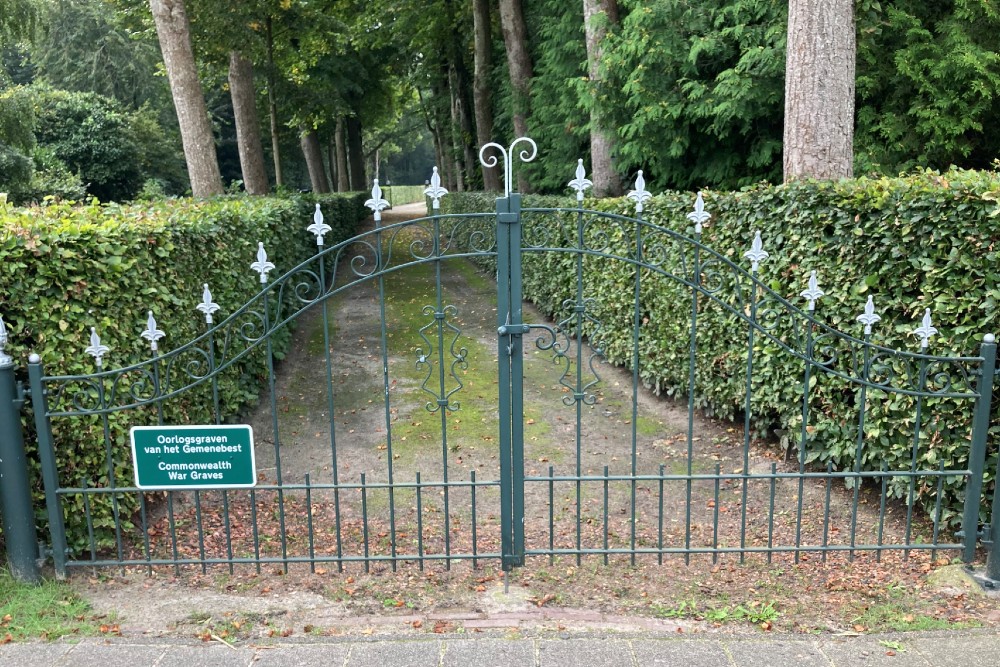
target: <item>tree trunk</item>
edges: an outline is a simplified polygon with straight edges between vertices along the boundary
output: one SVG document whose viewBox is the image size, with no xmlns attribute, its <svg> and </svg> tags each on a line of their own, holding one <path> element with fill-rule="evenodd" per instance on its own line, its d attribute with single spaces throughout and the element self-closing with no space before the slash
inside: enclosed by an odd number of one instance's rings
<svg viewBox="0 0 1000 667">
<path fill-rule="evenodd" d="M 500 0 L 499 5 L 502 31 L 507 55 L 512 90 L 513 106 L 512 112 L 514 129 L 517 137 L 528 137 L 528 119 L 530 115 L 530 85 L 533 74 L 530 55 L 527 30 L 523 14 L 521 0 Z M 522 171 L 518 171 L 518 187 L 521 192 L 528 192 L 527 182 Z"/>
<path fill-rule="evenodd" d="M 787 41 L 784 128 L 784 181 L 800 178 L 832 179 L 851 178 L 853 171 L 853 152 L 856 40 L 852 0 L 790 0 Z"/>
<path fill-rule="evenodd" d="M 268 104 L 269 111 L 272 154 L 276 186 L 280 188 L 284 183 L 281 162 L 281 156 L 279 134 L 279 125 L 277 115 L 276 92 L 276 67 L 274 61 L 274 52 L 272 19 L 269 15 L 265 20 L 266 32 Z"/>
<path fill-rule="evenodd" d="M 332 192 L 337 192 L 337 158 L 334 138 L 332 136 L 328 138 L 327 145 L 327 153 L 326 158 L 329 164 L 328 175 L 328 180 L 331 193 Z"/>
<path fill-rule="evenodd" d="M 199 81 L 190 38 L 190 27 L 183 0 L 150 0 L 150 5 L 177 115 L 188 172 L 194 196 L 203 197 L 221 194 L 223 189 L 216 153 L 213 135 L 206 108 L 203 91 Z"/>
<path fill-rule="evenodd" d="M 300 136 L 300 142 L 307 166 L 311 187 L 314 193 L 324 194 L 329 192 L 329 189 L 324 166 L 322 152 L 318 136 L 314 130 L 303 127 Z"/>
<path fill-rule="evenodd" d="M 347 139 L 351 189 L 362 192 L 370 190 L 371 186 L 368 182 L 365 170 L 362 137 L 362 125 L 360 119 L 355 116 L 350 116 L 346 120 Z"/>
<path fill-rule="evenodd" d="M 346 134 L 344 119 L 339 117 L 336 124 L 335 137 L 336 156 L 337 166 L 337 192 L 346 192 L 350 191 L 350 176 L 348 166 Z"/>
<path fill-rule="evenodd" d="M 229 83 L 233 106 L 238 148 L 244 184 L 247 193 L 251 195 L 260 195 L 267 194 L 269 190 L 268 178 L 264 165 L 264 156 L 261 142 L 254 87 L 252 63 L 236 51 L 230 53 Z"/>
<path fill-rule="evenodd" d="M 592 98 L 590 113 L 590 134 L 593 192 L 596 197 L 618 196 L 622 194 L 621 182 L 615 171 L 612 156 L 614 149 L 614 137 L 612 132 L 608 130 L 600 111 L 602 105 L 598 99 L 601 82 L 600 65 L 602 57 L 602 43 L 609 27 L 618 21 L 618 9 L 617 0 L 583 0 L 588 70 Z"/>
<path fill-rule="evenodd" d="M 455 71 L 455 67 L 448 67 L 448 87 L 450 99 L 452 151 L 456 176 L 456 191 L 461 192 L 465 190 L 465 177 L 467 173 L 466 165 L 463 164 L 462 157 L 465 151 L 461 127 L 459 94 Z"/>
<path fill-rule="evenodd" d="M 477 142 L 480 147 L 494 140 L 493 136 L 493 116 L 491 88 L 492 56 L 491 13 L 489 0 L 473 0 L 474 37 L 474 110 L 476 122 Z M 500 191 L 501 183 L 498 170 L 482 167 L 484 190 L 492 192 Z"/>
</svg>

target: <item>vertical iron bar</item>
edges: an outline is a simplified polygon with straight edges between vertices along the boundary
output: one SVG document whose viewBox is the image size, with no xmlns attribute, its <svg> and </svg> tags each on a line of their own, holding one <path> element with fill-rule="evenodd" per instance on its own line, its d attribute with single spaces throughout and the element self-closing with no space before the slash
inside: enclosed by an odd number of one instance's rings
<svg viewBox="0 0 1000 667">
<path fill-rule="evenodd" d="M 920 392 L 925 392 L 928 361 L 922 358 L 920 364 L 918 393 L 916 397 L 917 405 L 914 428 L 914 436 L 911 454 L 911 467 L 910 472 L 914 473 L 917 469 L 917 462 L 920 438 L 922 427 L 922 417 L 923 397 Z M 909 478 L 905 530 L 905 543 L 908 547 L 911 541 L 913 514 L 913 507 L 915 502 L 916 484 L 916 477 L 912 473 Z M 904 551 L 904 560 L 908 560 L 911 549 L 907 548 Z"/>
<path fill-rule="evenodd" d="M 312 574 L 316 574 L 315 545 L 313 519 L 312 493 L 310 475 L 307 471 L 305 474 L 305 491 L 308 540 L 308 547 L 310 571 Z"/>
<path fill-rule="evenodd" d="M 228 489 L 222 489 L 224 531 L 226 543 L 226 550 L 229 569 L 230 574 L 234 574 L 232 535 L 228 493 Z"/>
<path fill-rule="evenodd" d="M 719 522 L 720 502 L 721 464 L 716 462 L 714 476 L 714 494 L 713 517 L 712 561 L 715 565 L 718 561 L 718 544 Z"/>
<path fill-rule="evenodd" d="M 776 486 L 777 480 L 776 476 L 777 470 L 777 464 L 772 462 L 771 469 L 771 477 L 769 483 L 769 500 L 768 523 L 768 547 L 767 560 L 769 564 L 773 561 L 773 543 L 774 529 L 775 507 Z"/>
<path fill-rule="evenodd" d="M 419 471 L 416 474 L 416 500 L 418 543 L 418 560 L 419 568 L 422 572 L 424 568 L 423 526 L 422 513 L 422 496 L 421 475 Z"/>
<path fill-rule="evenodd" d="M 554 507 L 555 503 L 554 486 L 554 466 L 550 465 L 549 468 L 549 530 L 549 539 L 550 565 L 554 565 Z"/>
<path fill-rule="evenodd" d="M 85 517 L 88 531 L 88 538 L 91 561 L 96 561 L 96 543 L 93 524 L 93 519 L 90 505 L 88 489 L 90 481 L 83 477 L 81 480 L 80 487 L 82 491 Z"/>
<path fill-rule="evenodd" d="M 664 513 L 664 476 L 665 466 L 661 463 L 659 467 L 658 492 L 658 537 L 657 541 L 658 547 L 657 561 L 658 565 L 662 565 L 663 559 L 663 535 Z M 686 562 L 689 562 L 689 554 L 686 553 Z M 686 548 L 690 548 L 689 542 Z M 688 504 L 690 507 L 690 500 Z"/>
<path fill-rule="evenodd" d="M 442 471 L 444 511 L 444 536 L 446 569 L 451 569 L 450 502 L 450 494 L 448 464 L 448 431 L 447 426 L 448 406 L 445 367 L 445 345 L 444 312 L 442 278 L 442 262 L 440 242 L 440 223 L 439 218 L 434 216 L 433 251 L 435 258 L 435 296 L 436 300 L 435 317 L 437 325 L 438 345 L 439 402 L 438 407 L 441 414 L 442 444 Z"/>
<path fill-rule="evenodd" d="M 0 348 L 0 508 L 6 545 L 7 559 L 11 574 L 19 581 L 34 583 L 41 580 L 37 562 L 38 545 L 27 460 L 25 451 L 20 413 L 23 402 L 20 398 L 14 372 L 15 367 L 12 359 L 4 354 L 3 347 L 6 343 L 6 329 L 1 329 L 4 335 Z"/>
<path fill-rule="evenodd" d="M 105 411 L 108 407 L 106 400 L 103 377 L 99 376 L 96 379 L 101 416 L 101 420 L 105 442 L 105 452 L 108 470 L 108 486 L 111 490 L 112 509 L 115 526 L 115 537 L 117 557 L 120 563 L 124 558 L 119 505 L 118 500 L 116 476 L 114 470 L 114 459 L 112 449 L 110 427 L 108 413 Z"/>
<path fill-rule="evenodd" d="M 476 495 L 477 491 L 476 478 L 476 473 L 474 469 L 470 473 L 471 497 L 471 519 L 472 541 L 472 568 L 477 570 L 478 560 L 477 556 L 478 552 L 477 531 L 477 516 Z"/>
<path fill-rule="evenodd" d="M 1000 579 L 1000 545 L 998 545 L 997 533 L 1000 532 L 997 528 L 992 528 L 993 538 L 988 554 L 985 573 L 987 577 L 995 581 Z M 996 522 L 1000 515 L 1000 484 L 995 484 L 994 493 L 991 511 L 992 521 Z M 1000 461 L 998 461 L 997 475 L 1000 475 Z M 994 480 L 999 479 L 995 475 Z"/>
<path fill-rule="evenodd" d="M 145 494 L 141 491 L 137 492 L 139 501 L 140 517 L 140 521 L 143 537 L 143 551 L 145 559 L 147 562 L 147 576 L 152 576 L 151 551 L 151 545 L 149 535 L 149 530 L 145 498 Z"/>
<path fill-rule="evenodd" d="M 826 489 L 824 511 L 823 544 L 824 549 L 822 553 L 822 561 L 826 562 L 828 553 L 826 548 L 828 545 L 831 503 L 832 483 L 832 463 L 828 461 L 827 466 Z M 855 545 L 852 540 L 852 547 Z M 856 505 L 854 511 L 856 513 Z M 853 549 L 852 551 L 852 559 L 853 557 Z"/>
<path fill-rule="evenodd" d="M 376 269 L 378 273 L 377 282 L 380 312 L 380 346 L 383 368 L 384 417 L 386 432 L 390 543 L 393 572 L 397 569 L 396 552 L 395 497 L 394 466 L 391 411 L 386 312 L 385 301 L 386 295 L 384 273 L 386 269 L 384 256 L 385 250 L 382 245 L 382 238 L 380 217 L 376 216 L 375 224 L 376 250 Z"/>
<path fill-rule="evenodd" d="M 575 443 L 576 465 L 576 533 L 577 565 L 581 565 L 581 556 L 580 551 L 582 544 L 581 538 L 582 486 L 581 478 L 583 473 L 582 464 L 582 419 L 583 383 L 582 378 L 583 356 L 583 343 L 582 345 L 584 312 L 579 309 L 585 308 L 583 292 L 583 266 L 584 232 L 582 202 L 578 202 L 577 225 L 577 234 L 576 275 L 577 280 L 576 291 L 576 352 L 577 371 L 575 404 L 576 410 L 576 428 Z"/>
<path fill-rule="evenodd" d="M 364 567 L 366 574 L 370 572 L 369 528 L 368 523 L 367 500 L 366 474 L 361 472 L 361 492 L 362 504 L 363 526 Z"/>
<path fill-rule="evenodd" d="M 256 499 L 256 489 L 251 489 L 250 492 L 252 530 L 254 554 L 255 556 L 255 566 L 257 574 L 261 574 L 261 563 L 259 533 L 259 526 L 258 511 Z"/>
<path fill-rule="evenodd" d="M 209 351 L 209 368 L 211 380 L 213 403 L 213 416 L 216 425 L 221 424 L 221 408 L 218 383 L 218 377 L 215 371 L 216 361 L 216 349 L 214 339 L 214 327 L 209 327 L 207 343 Z"/>
<path fill-rule="evenodd" d="M 689 384 L 687 449 L 686 512 L 685 539 L 685 547 L 688 551 L 685 555 L 685 563 L 690 564 L 692 502 L 693 481 L 691 477 L 693 473 L 694 415 L 695 401 L 695 388 L 697 333 L 697 319 L 701 273 L 700 254 L 701 233 L 700 224 L 696 226 L 692 283 L 691 326 L 689 338 Z"/>
<path fill-rule="evenodd" d="M 935 506 L 933 518 L 933 525 L 932 544 L 936 547 L 938 543 L 940 526 L 944 470 L 944 459 L 939 460 L 939 467 Z M 936 560 L 937 548 L 931 550 L 931 558 L 932 562 Z"/>
<path fill-rule="evenodd" d="M 265 323 L 264 332 L 266 339 L 266 348 L 269 394 L 273 433 L 273 444 L 275 459 L 280 538 L 284 573 L 288 572 L 287 551 L 287 538 L 285 526 L 284 498 L 280 446 L 280 432 L 278 415 L 274 361 L 269 301 L 268 297 L 270 290 L 265 286 L 263 296 L 263 306 Z M 197 502 L 199 492 L 195 491 L 195 497 Z"/>
<path fill-rule="evenodd" d="M 752 380 L 757 309 L 756 267 L 751 275 L 750 286 L 750 320 L 748 330 L 748 339 L 745 402 L 743 454 L 742 483 L 741 510 L 740 562 L 745 562 L 746 533 L 749 465 L 749 455 L 751 435 L 752 395 Z"/>
<path fill-rule="evenodd" d="M 809 404 L 809 391 L 811 379 L 811 372 L 813 357 L 813 323 L 811 317 L 806 323 L 806 355 L 803 390 L 802 409 L 802 421 L 800 433 L 798 463 L 798 483 L 795 549 L 794 563 L 800 563 L 800 553 L 804 498 L 805 462 L 808 438 Z"/>
<path fill-rule="evenodd" d="M 995 378 L 997 349 L 995 336 L 987 333 L 979 350 L 983 359 L 977 381 L 977 392 L 978 396 L 975 408 L 969 463 L 970 473 L 968 480 L 962 521 L 963 543 L 963 561 L 970 564 L 975 558 L 980 522 L 980 512 L 985 503 L 983 496 L 983 479 L 985 471 L 987 442 L 991 416 L 993 388 Z M 1000 524 L 1000 515 L 994 514 L 991 520 L 992 525 Z"/>
<path fill-rule="evenodd" d="M 603 556 L 604 564 L 608 566 L 609 558 L 608 550 L 609 546 L 608 536 L 609 530 L 609 467 L 605 464 L 603 472 L 604 476 L 603 487 L 604 512 L 603 529 Z"/>
<path fill-rule="evenodd" d="M 864 440 L 864 432 L 867 404 L 867 384 L 870 378 L 871 357 L 870 339 L 872 335 L 866 331 L 864 341 L 864 350 L 862 376 L 863 383 L 860 388 L 858 430 L 854 465 L 853 492 L 850 539 L 849 563 L 854 559 L 856 541 L 857 517 L 859 504 L 860 488 L 862 480 L 860 476 L 861 468 L 861 462 Z"/>
<path fill-rule="evenodd" d="M 636 499 L 637 487 L 635 478 L 637 474 L 638 402 L 640 355 L 639 343 L 640 339 L 641 313 L 641 267 L 643 258 L 642 214 L 640 210 L 637 214 L 635 238 L 636 250 L 636 266 L 634 286 L 633 347 L 631 442 L 630 520 L 630 562 L 633 567 L 636 563 L 635 549 L 636 545 Z"/>
<path fill-rule="evenodd" d="M 885 475 L 887 471 L 886 463 L 883 461 L 879 468 L 882 473 L 880 477 L 881 483 L 880 505 L 878 526 L 877 531 L 877 546 L 881 547 L 883 543 L 884 523 L 886 515 L 887 495 L 887 479 Z M 878 549 L 876 552 L 876 562 L 881 562 L 882 550 Z"/>
<path fill-rule="evenodd" d="M 28 372 L 32 403 L 35 420 L 37 444 L 45 493 L 54 568 L 57 578 L 62 579 L 66 578 L 66 564 L 68 547 L 61 499 L 58 494 L 59 482 L 57 461 L 55 455 L 49 415 L 47 396 L 43 381 L 44 373 L 40 357 L 36 353 L 29 356 Z"/>
<path fill-rule="evenodd" d="M 174 502 L 175 498 L 173 492 L 168 492 L 167 500 L 168 518 L 168 523 L 171 539 L 171 550 L 174 562 L 174 566 L 175 576 L 179 576 L 180 572 L 179 562 L 179 549 L 176 528 L 176 521 L 174 507 Z"/>
<path fill-rule="evenodd" d="M 511 391 L 512 429 L 511 452 L 512 462 L 511 469 L 512 493 L 513 563 L 516 568 L 524 565 L 524 427 L 523 390 L 523 336 L 516 336 L 512 338 L 511 371 Z M 522 252 L 522 223 L 521 214 L 522 200 L 520 194 L 512 193 L 510 197 L 512 213 L 516 214 L 510 228 L 511 249 L 510 294 L 511 322 L 517 325 L 523 325 Z"/>
<path fill-rule="evenodd" d="M 194 495 L 195 511 L 198 537 L 199 557 L 201 562 L 201 566 L 203 574 L 207 572 L 207 565 L 205 561 L 206 557 L 203 521 L 202 516 L 200 496 L 200 490 L 195 490 Z"/>
<path fill-rule="evenodd" d="M 510 561 L 513 553 L 512 534 L 512 517 L 513 499 L 511 437 L 511 360 L 513 335 L 498 335 L 498 384 L 501 516 L 501 548 L 502 568 L 505 572 L 513 567 Z M 496 203 L 497 217 L 496 226 L 497 248 L 497 320 L 499 330 L 511 323 L 510 267 L 510 225 L 503 222 L 504 217 L 510 215 L 511 203 L 510 198 L 497 198 Z"/>
<path fill-rule="evenodd" d="M 324 356 L 326 366 L 327 404 L 330 427 L 330 443 L 333 491 L 337 563 L 338 572 L 343 572 L 343 553 L 340 506 L 339 472 L 337 451 L 335 410 L 336 406 L 332 378 L 333 372 L 329 320 L 329 305 L 326 297 L 327 283 L 325 270 L 326 260 L 321 253 L 319 259 L 319 265 L 322 305 Z"/>
</svg>

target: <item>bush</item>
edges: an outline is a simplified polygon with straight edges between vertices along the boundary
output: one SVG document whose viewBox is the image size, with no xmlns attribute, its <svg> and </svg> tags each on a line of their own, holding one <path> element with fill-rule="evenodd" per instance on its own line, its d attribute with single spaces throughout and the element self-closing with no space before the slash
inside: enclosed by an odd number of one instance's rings
<svg viewBox="0 0 1000 667">
<path fill-rule="evenodd" d="M 260 285 L 250 266 L 262 241 L 279 275 L 315 254 L 315 239 L 304 230 L 311 222 L 315 202 L 320 201 L 333 231 L 326 236 L 329 246 L 352 235 L 366 212 L 361 194 L 314 197 L 261 198 L 235 197 L 203 201 L 175 200 L 123 207 L 117 205 L 74 207 L 63 205 L 28 208 L 0 207 L 0 303 L 10 334 L 10 354 L 22 362 L 30 351 L 41 355 L 47 376 L 94 373 L 94 359 L 84 353 L 93 326 L 111 351 L 105 359 L 106 368 L 123 368 L 150 359 L 149 344 L 139 337 L 150 309 L 168 337 L 160 345 L 168 351 L 204 333 L 206 324 L 194 307 L 201 301 L 203 283 L 209 283 L 215 302 L 221 306 L 217 322 L 259 293 Z M 102 420 L 98 417 L 56 418 L 52 419 L 61 485 L 107 486 L 110 482 Z M 258 352 L 246 357 L 218 379 L 221 414 L 231 416 L 256 399 L 265 381 Z M 132 484 L 127 428 L 138 423 L 156 423 L 156 411 L 150 407 L 108 414 L 113 472 L 118 485 Z M 212 391 L 204 385 L 163 403 L 163 417 L 167 423 L 212 423 Z M 89 544 L 82 495 L 66 495 L 64 507 L 71 548 L 78 552 Z M 95 496 L 90 503 L 98 547 L 114 543 L 113 507 Z M 137 496 L 121 494 L 117 499 L 125 531 L 137 507 Z M 291 337 L 286 328 L 273 338 L 276 358 L 284 354 Z M 36 512 L 44 523 L 44 508 L 40 485 L 36 484 Z M 139 391 L 130 381 L 116 385 L 121 392 Z M 50 405 L 70 400 L 57 392 Z M 67 395 L 73 387 L 62 385 Z"/>
<path fill-rule="evenodd" d="M 928 171 L 901 178 L 860 179 L 837 182 L 799 182 L 778 186 L 760 186 L 737 192 L 705 192 L 706 210 L 714 216 L 702 235 L 704 244 L 739 264 L 758 229 L 771 256 L 761 267 L 761 280 L 796 305 L 811 270 L 816 270 L 825 295 L 818 304 L 817 318 L 835 328 L 860 337 L 859 315 L 869 294 L 873 296 L 882 321 L 875 327 L 874 342 L 897 349 L 919 352 L 919 343 L 912 334 L 928 306 L 939 334 L 931 341 L 930 354 L 977 356 L 983 335 L 996 329 L 998 322 L 1000 240 L 995 217 L 1000 211 L 1000 177 L 997 173 L 954 170 L 942 174 Z M 640 375 L 646 384 L 670 395 L 687 395 L 691 290 L 660 277 L 643 281 Z M 730 419 L 743 409 L 747 327 L 733 317 L 707 309 L 698 319 L 696 398 L 697 406 Z M 785 445 L 797 448 L 802 416 L 803 364 L 759 336 L 754 371 L 753 426 L 759 435 L 781 434 Z M 822 373 L 810 395 L 811 411 L 807 453 L 808 463 L 841 470 L 853 468 L 856 442 L 857 388 Z M 597 299 L 595 316 L 602 321 L 601 344 L 610 362 L 626 365 L 631 360 L 634 271 L 627 263 L 587 259 L 588 265 L 600 269 L 589 274 L 586 295 Z M 871 393 L 862 469 L 909 469 L 911 461 L 914 404 L 908 397 Z M 927 399 L 917 463 L 921 469 L 963 469 L 967 464 L 972 402 Z M 567 315 L 562 302 L 575 291 L 575 258 L 571 253 L 524 253 L 525 296 L 558 320 Z M 646 203 L 645 219 L 691 237 L 693 224 L 686 218 L 694 200 L 693 193 L 667 192 Z M 493 210 L 492 195 L 458 194 L 442 200 L 447 213 Z M 951 478 L 944 486 L 943 516 L 952 523 L 960 513 L 965 489 Z M 634 204 L 622 198 L 587 202 L 595 209 L 634 217 Z M 919 503 L 931 511 L 937 498 L 935 481 L 917 490 Z M 568 199 L 526 197 L 525 206 L 571 205 Z M 682 274 L 678 247 L 663 247 L 665 263 Z M 899 477 L 890 482 L 890 495 L 905 497 L 909 482 Z M 994 448 L 987 463 L 987 480 L 991 482 L 998 460 Z M 532 235 L 531 217 L 525 216 L 525 236 Z M 621 232 L 608 228 L 612 244 Z"/>
</svg>

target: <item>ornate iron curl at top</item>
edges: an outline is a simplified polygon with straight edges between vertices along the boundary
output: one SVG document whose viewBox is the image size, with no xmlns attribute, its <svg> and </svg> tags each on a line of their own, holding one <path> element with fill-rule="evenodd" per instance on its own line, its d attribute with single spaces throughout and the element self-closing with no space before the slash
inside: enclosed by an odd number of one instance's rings
<svg viewBox="0 0 1000 667">
<path fill-rule="evenodd" d="M 504 159 L 504 177 L 505 197 L 509 197 L 512 191 L 512 184 L 514 149 L 518 144 L 525 143 L 530 146 L 530 152 L 526 149 L 521 150 L 518 156 L 522 163 L 529 163 L 537 157 L 538 149 L 535 141 L 527 137 L 520 137 L 512 142 L 509 147 L 505 148 L 500 144 L 493 142 L 488 143 L 482 146 L 479 152 L 480 163 L 486 168 L 493 168 L 498 165 L 499 159 L 497 155 L 486 156 L 487 149 L 494 148 Z"/>
</svg>

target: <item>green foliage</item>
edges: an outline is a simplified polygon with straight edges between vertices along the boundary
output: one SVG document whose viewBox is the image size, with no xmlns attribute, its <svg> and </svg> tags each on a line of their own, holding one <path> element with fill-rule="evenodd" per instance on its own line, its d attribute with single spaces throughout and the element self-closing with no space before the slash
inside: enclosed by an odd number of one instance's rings
<svg viewBox="0 0 1000 667">
<path fill-rule="evenodd" d="M 706 208 L 713 216 L 703 235 L 705 245 L 740 264 L 757 228 L 771 257 L 761 267 L 761 279 L 788 300 L 799 305 L 810 271 L 816 270 L 825 295 L 819 305 L 818 318 L 836 329 L 860 337 L 859 316 L 868 295 L 873 295 L 882 320 L 875 328 L 874 343 L 917 353 L 919 344 L 912 334 L 927 307 L 939 332 L 930 349 L 931 354 L 976 356 L 983 335 L 1000 325 L 1000 276 L 995 269 L 1000 257 L 994 230 L 1000 195 L 1000 174 L 955 170 L 942 173 L 924 171 L 905 178 L 858 179 L 832 183 L 802 182 L 730 192 L 705 192 Z M 872 390 L 868 394 L 862 469 L 877 470 L 883 463 L 889 470 L 963 468 L 967 465 L 973 405 L 970 400 L 927 398 L 916 461 L 912 457 L 915 402 L 911 397 Z M 641 299 L 640 376 L 647 385 L 669 395 L 687 395 L 691 291 L 676 281 L 648 272 Z M 746 378 L 747 324 L 704 296 L 698 316 L 696 406 L 729 419 L 742 411 Z M 802 420 L 803 363 L 758 335 L 753 374 L 753 429 L 764 438 L 778 432 L 787 447 L 798 448 Z M 842 470 L 853 468 L 857 441 L 858 387 L 816 370 L 810 392 L 810 424 L 805 456 L 808 464 Z M 606 358 L 614 364 L 628 365 L 632 359 L 635 271 L 625 262 L 586 257 L 586 295 L 595 299 L 594 316 L 604 324 L 599 335 Z M 524 295 L 557 320 L 567 316 L 563 302 L 575 294 L 575 257 L 572 253 L 528 252 L 524 254 Z M 686 217 L 695 198 L 691 193 L 666 192 L 646 204 L 646 220 L 691 237 L 693 225 Z M 493 210 L 491 196 L 459 193 L 443 200 L 448 213 Z M 946 479 L 941 503 L 945 522 L 956 522 L 964 497 L 961 479 Z M 649 241 L 658 260 L 682 276 L 680 261 L 692 261 L 682 244 Z M 605 232 L 600 242 L 627 249 L 628 237 L 623 227 L 592 222 L 589 233 Z M 915 499 L 930 513 L 937 499 L 936 480 L 918 480 Z M 627 200 L 589 201 L 598 210 L 632 216 L 635 206 Z M 891 497 L 906 498 L 909 481 L 894 477 L 887 486 Z M 565 200 L 528 197 L 525 206 L 566 206 Z M 994 449 L 985 467 L 990 486 L 998 457 Z M 526 239 L 532 234 L 530 213 L 525 222 Z M 719 300 L 733 299 L 732 289 L 724 289 Z"/>
<path fill-rule="evenodd" d="M 170 200 L 124 207 L 55 205 L 38 208 L 0 208 L 0 298 L 14 358 L 23 361 L 31 351 L 40 354 L 48 376 L 93 373 L 93 359 L 84 353 L 93 326 L 111 351 L 104 361 L 107 368 L 123 368 L 149 359 L 148 343 L 138 336 L 151 309 L 168 337 L 160 343 L 163 349 L 177 348 L 204 332 L 204 318 L 194 309 L 201 299 L 203 283 L 208 283 L 221 310 L 216 321 L 235 311 L 261 289 L 249 266 L 256 254 L 258 240 L 266 244 L 270 260 L 283 272 L 315 254 L 315 239 L 303 229 L 312 221 L 314 202 L 320 202 L 332 231 L 326 236 L 329 245 L 349 237 L 366 213 L 363 194 L 274 198 L 231 197 L 208 201 Z M 61 484 L 108 486 L 110 467 L 118 485 L 131 484 L 131 458 L 128 452 L 128 427 L 156 421 L 156 410 L 147 408 L 108 414 L 113 467 L 108 465 L 101 419 L 97 416 L 52 419 Z M 234 418 L 242 407 L 255 402 L 266 378 L 259 348 L 217 378 L 222 414 Z M 163 403 L 163 419 L 168 423 L 212 423 L 212 391 L 205 384 Z M 76 552 L 88 545 L 82 496 L 64 497 L 70 543 Z M 109 496 L 90 501 L 98 548 L 114 543 L 114 525 Z M 124 530 L 128 530 L 139 499 L 133 494 L 117 495 Z M 291 337 L 286 327 L 275 335 L 272 341 L 277 358 L 283 357 Z M 44 522 L 40 488 L 36 488 L 37 511 Z"/>
</svg>

